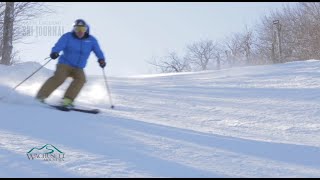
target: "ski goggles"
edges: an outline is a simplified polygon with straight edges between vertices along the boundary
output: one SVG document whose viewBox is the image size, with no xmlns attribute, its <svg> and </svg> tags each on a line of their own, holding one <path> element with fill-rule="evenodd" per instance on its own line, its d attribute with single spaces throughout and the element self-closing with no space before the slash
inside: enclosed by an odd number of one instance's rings
<svg viewBox="0 0 320 180">
<path fill-rule="evenodd" d="M 85 26 L 74 26 L 74 31 L 77 32 L 82 32 L 83 33 L 87 31 L 87 27 Z"/>
</svg>

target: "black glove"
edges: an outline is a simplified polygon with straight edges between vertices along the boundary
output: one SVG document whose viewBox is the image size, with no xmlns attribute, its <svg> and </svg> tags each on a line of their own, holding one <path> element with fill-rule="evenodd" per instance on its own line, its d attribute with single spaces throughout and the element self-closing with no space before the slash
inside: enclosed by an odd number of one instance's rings
<svg viewBox="0 0 320 180">
<path fill-rule="evenodd" d="M 99 59 L 98 62 L 101 68 L 104 68 L 106 65 L 106 63 L 104 59 Z"/>
<path fill-rule="evenodd" d="M 55 52 L 52 52 L 50 55 L 51 58 L 54 59 L 58 58 L 59 57 L 59 53 Z"/>
</svg>

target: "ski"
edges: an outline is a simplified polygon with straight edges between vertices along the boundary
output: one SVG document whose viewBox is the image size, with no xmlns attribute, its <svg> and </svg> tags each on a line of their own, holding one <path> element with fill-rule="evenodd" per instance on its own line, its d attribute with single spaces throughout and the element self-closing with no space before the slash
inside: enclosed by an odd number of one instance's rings
<svg viewBox="0 0 320 180">
<path fill-rule="evenodd" d="M 89 109 L 75 108 L 71 108 L 72 111 L 75 111 L 87 113 L 96 114 L 100 113 L 100 110 L 98 109 Z"/>
<path fill-rule="evenodd" d="M 58 105 L 54 105 L 48 104 L 49 106 L 62 111 L 74 111 L 86 113 L 96 114 L 100 113 L 100 110 L 98 109 L 88 109 L 82 108 L 72 107 L 68 108 Z"/>
</svg>

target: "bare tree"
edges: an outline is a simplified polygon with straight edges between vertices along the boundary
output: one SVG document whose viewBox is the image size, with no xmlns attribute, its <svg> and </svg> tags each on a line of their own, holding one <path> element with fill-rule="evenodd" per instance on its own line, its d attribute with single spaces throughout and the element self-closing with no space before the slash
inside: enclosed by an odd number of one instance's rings
<svg viewBox="0 0 320 180">
<path fill-rule="evenodd" d="M 23 27 L 28 21 L 35 19 L 40 16 L 44 16 L 42 15 L 47 14 L 53 13 L 49 5 L 44 3 L 45 2 L 15 2 L 14 15 L 14 41 L 18 41 L 23 39 L 24 38 Z"/>
<path fill-rule="evenodd" d="M 268 14 L 261 17 L 260 22 L 250 29 L 246 27 L 245 31 L 234 33 L 229 36 L 223 41 L 222 45 L 214 42 L 213 40 L 202 40 L 187 46 L 187 50 L 185 58 L 177 58 L 177 56 L 171 54 L 169 62 L 168 57 L 158 61 L 157 66 L 163 68 L 162 71 L 179 71 L 178 64 L 173 62 L 186 62 L 192 70 L 206 70 L 212 68 L 214 63 L 218 70 L 223 62 L 228 62 L 231 67 L 237 65 L 242 65 L 280 63 L 298 60 L 309 59 L 320 59 L 320 2 L 298 2 L 284 5 L 282 8 L 272 11 Z M 279 21 L 279 26 L 274 26 L 275 19 Z M 275 32 L 277 33 L 275 37 Z M 185 59 L 188 61 L 183 61 Z"/>
<path fill-rule="evenodd" d="M 256 41 L 257 41 L 255 45 L 256 45 L 256 49 L 255 54 L 257 55 L 256 57 L 258 60 L 259 58 L 263 65 L 264 64 L 272 63 L 272 53 L 271 55 L 272 49 L 272 37 L 273 33 L 272 28 L 272 22 L 268 16 L 266 15 L 264 15 L 261 19 L 260 23 L 255 26 Z"/>
<path fill-rule="evenodd" d="M 241 46 L 244 52 L 245 56 L 245 60 L 247 65 L 253 64 L 252 57 L 252 50 L 253 46 L 252 48 L 254 42 L 252 41 L 254 41 L 253 32 L 251 30 L 250 31 L 246 25 L 245 31 L 242 36 L 241 39 L 242 43 L 240 44 L 243 46 Z"/>
<path fill-rule="evenodd" d="M 0 19 L 3 15 L 5 20 L 0 20 L 0 34 L 3 35 L 0 39 L 0 47 L 1 63 L 7 65 L 12 64 L 12 57 L 15 57 L 16 55 L 12 55 L 13 43 L 24 38 L 23 33 L 21 33 L 21 28 L 23 24 L 28 21 L 38 17 L 43 14 L 47 13 L 51 13 L 52 11 L 45 3 L 41 2 L 0 2 Z"/>
<path fill-rule="evenodd" d="M 281 9 L 276 11 L 272 11 L 269 15 L 262 18 L 260 23 L 257 27 L 256 31 L 258 36 L 258 40 L 256 54 L 259 54 L 265 58 L 271 60 L 273 55 L 272 52 L 272 25 L 274 20 L 279 20 L 281 23 L 281 50 L 282 58 L 283 62 L 306 59 L 320 59 L 320 53 L 319 51 L 320 47 L 320 2 L 302 2 L 294 6 L 289 6 L 288 4 Z"/>
<path fill-rule="evenodd" d="M 298 29 L 303 29 L 304 33 L 300 32 L 300 38 L 298 38 L 303 40 L 299 43 L 303 45 L 298 47 L 302 48 L 306 48 L 305 49 L 304 53 L 298 54 L 301 56 L 305 58 L 319 59 L 320 57 L 320 53 L 319 51 L 320 45 L 320 3 L 318 2 L 308 2 L 310 3 L 302 2 L 304 3 L 299 3 L 299 17 L 300 23 L 302 26 Z"/>
<path fill-rule="evenodd" d="M 213 62 L 213 65 L 214 69 L 219 70 L 221 69 L 223 64 L 227 61 L 227 56 L 226 58 L 225 50 L 221 43 L 216 42 L 215 47 L 213 53 L 213 58 L 214 58 L 212 62 Z"/>
<path fill-rule="evenodd" d="M 194 65 L 195 66 L 195 70 L 199 69 L 202 70 L 206 70 L 210 67 L 208 67 L 209 63 L 214 61 L 218 59 L 219 61 L 221 60 L 220 57 L 221 50 L 219 49 L 218 44 L 211 40 L 201 40 L 197 42 L 187 46 L 187 53 L 186 57 L 190 63 Z"/>
<path fill-rule="evenodd" d="M 168 55 L 160 58 L 153 58 L 152 61 L 148 62 L 150 64 L 157 68 L 161 73 L 178 72 L 184 72 L 189 71 L 191 70 L 188 62 L 186 58 L 182 58 L 178 56 L 176 52 L 170 52 Z"/>
<path fill-rule="evenodd" d="M 5 4 L 7 3 L 3 2 L 0 2 L 0 56 L 2 55 L 2 51 L 3 39 L 3 35 L 2 37 L 3 33 L 4 17 L 5 11 Z M 1 61 L 1 57 L 0 59 Z"/>
<path fill-rule="evenodd" d="M 10 65 L 12 51 L 13 45 L 12 46 L 13 40 L 13 29 L 14 11 L 14 2 L 6 2 L 5 13 L 4 17 L 3 36 L 2 55 L 1 64 L 8 65 Z"/>
<path fill-rule="evenodd" d="M 255 51 L 254 53 L 255 47 L 256 45 L 254 32 L 246 26 L 243 32 L 234 33 L 227 37 L 224 41 L 224 48 L 225 48 L 224 52 L 227 56 L 227 59 L 229 63 L 229 66 L 240 65 L 246 65 L 257 64 L 254 60 L 255 56 Z"/>
<path fill-rule="evenodd" d="M 232 67 L 242 61 L 243 46 L 241 38 L 242 34 L 240 33 L 234 33 L 226 39 L 224 43 L 225 43 L 226 51 L 228 52 L 229 66 Z"/>
</svg>

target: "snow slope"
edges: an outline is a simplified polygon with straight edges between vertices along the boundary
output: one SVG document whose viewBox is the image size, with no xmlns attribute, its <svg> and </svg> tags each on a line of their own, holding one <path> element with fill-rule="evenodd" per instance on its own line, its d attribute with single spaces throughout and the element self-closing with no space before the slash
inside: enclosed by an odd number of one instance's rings
<svg viewBox="0 0 320 180">
<path fill-rule="evenodd" d="M 0 95 L 5 97 L 0 103 L 0 177 L 320 177 L 320 60 L 308 60 L 277 65 L 257 66 L 191 73 L 151 75 L 122 78 L 112 77 L 108 78 L 115 109 L 111 110 L 103 77 L 88 77 L 88 82 L 75 102 L 79 105 L 102 109 L 102 114 L 96 115 L 73 112 L 64 112 L 51 109 L 34 101 L 33 97 L 44 82 L 53 72 L 44 68 L 13 92 L 9 90 L 19 83 L 41 65 L 34 63 L 24 63 L 10 67 L 0 66 Z M 41 147 L 46 144 L 53 145 L 65 153 L 64 161 L 29 160 L 26 154 L 33 147 Z M 71 80 L 69 79 L 47 99 L 52 103 L 58 103 Z"/>
</svg>

